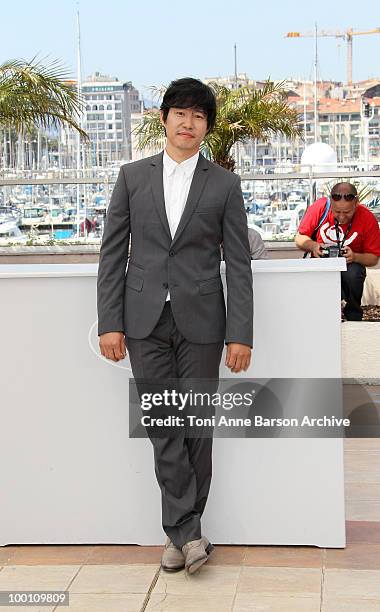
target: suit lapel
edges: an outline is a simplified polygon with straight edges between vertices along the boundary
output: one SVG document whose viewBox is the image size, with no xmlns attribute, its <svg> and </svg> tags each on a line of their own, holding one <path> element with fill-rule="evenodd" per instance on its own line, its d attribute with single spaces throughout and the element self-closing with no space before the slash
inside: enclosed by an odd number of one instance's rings
<svg viewBox="0 0 380 612">
<path fill-rule="evenodd" d="M 198 161 L 194 173 L 186 203 L 178 226 L 172 241 L 172 246 L 178 239 L 184 230 L 192 215 L 198 203 L 198 202 L 208 178 L 208 162 L 202 154 L 199 154 Z"/>
<path fill-rule="evenodd" d="M 151 165 L 151 184 L 153 199 L 159 216 L 164 228 L 168 235 L 171 242 L 171 235 L 165 208 L 163 181 L 163 152 L 152 158 Z"/>
</svg>

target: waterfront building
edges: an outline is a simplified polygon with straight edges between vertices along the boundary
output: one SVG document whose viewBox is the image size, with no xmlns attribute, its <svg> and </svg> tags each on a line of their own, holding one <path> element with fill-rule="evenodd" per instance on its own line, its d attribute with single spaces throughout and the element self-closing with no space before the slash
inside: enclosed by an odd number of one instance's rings
<svg viewBox="0 0 380 612">
<path fill-rule="evenodd" d="M 141 104 L 138 90 L 129 82 L 122 82 L 117 78 L 96 72 L 82 83 L 82 93 L 85 103 L 84 128 L 88 133 L 92 143 L 92 163 L 97 166 L 108 165 L 113 162 L 126 161 L 131 161 L 132 157 L 131 132 L 131 114 L 140 112 Z"/>
<path fill-rule="evenodd" d="M 84 102 L 84 111 L 82 119 L 82 127 L 89 134 L 90 142 L 81 145 L 81 162 L 84 167 L 98 167 L 109 166 L 131 161 L 132 157 L 131 116 L 136 113 L 140 113 L 142 105 L 138 91 L 130 81 L 122 82 L 116 77 L 105 75 L 95 72 L 82 83 L 81 91 Z M 78 136 L 73 130 L 67 127 L 61 127 L 58 142 L 58 153 L 61 167 L 76 167 L 76 159 L 78 147 Z M 73 88 L 77 87 L 76 81 L 72 81 Z"/>
<path fill-rule="evenodd" d="M 273 137 L 269 142 L 257 141 L 249 141 L 239 146 L 239 164 L 241 172 L 247 172 L 256 167 L 267 167 L 275 165 L 299 164 L 303 152 L 306 146 L 316 141 L 328 144 L 336 150 L 339 164 L 380 166 L 380 80 L 372 80 L 355 83 L 349 88 L 337 82 L 317 82 L 317 108 L 316 137 L 315 133 L 315 125 L 313 91 L 314 85 L 312 81 L 298 81 L 290 79 L 285 82 L 285 86 L 288 91 L 288 102 L 298 110 L 303 128 L 303 136 L 292 141 L 280 136 Z"/>
</svg>

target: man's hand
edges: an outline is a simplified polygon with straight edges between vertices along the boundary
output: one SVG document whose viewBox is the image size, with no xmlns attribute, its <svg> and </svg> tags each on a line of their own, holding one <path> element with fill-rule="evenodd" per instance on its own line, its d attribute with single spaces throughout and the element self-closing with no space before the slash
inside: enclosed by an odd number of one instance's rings
<svg viewBox="0 0 380 612">
<path fill-rule="evenodd" d="M 323 254 L 321 253 L 322 245 L 316 241 L 311 239 L 308 235 L 297 233 L 295 239 L 296 244 L 298 248 L 302 249 L 304 251 L 312 253 L 314 257 L 320 258 Z"/>
<path fill-rule="evenodd" d="M 355 261 L 355 254 L 349 246 L 344 247 L 342 254 L 346 258 L 346 262 L 347 264 L 352 263 Z"/>
<path fill-rule="evenodd" d="M 314 257 L 320 258 L 323 255 L 322 250 L 323 247 L 321 243 L 315 242 L 313 240 L 313 243 L 310 250 Z"/>
<path fill-rule="evenodd" d="M 125 358 L 126 354 L 126 349 L 124 335 L 122 332 L 109 332 L 102 334 L 99 338 L 99 345 L 101 354 L 108 359 L 116 362 L 120 360 Z"/>
<path fill-rule="evenodd" d="M 234 373 L 238 373 L 242 371 L 242 370 L 246 371 L 250 365 L 251 359 L 251 347 L 247 345 L 243 344 L 235 343 L 229 343 L 227 346 L 227 351 L 225 365 Z"/>
</svg>

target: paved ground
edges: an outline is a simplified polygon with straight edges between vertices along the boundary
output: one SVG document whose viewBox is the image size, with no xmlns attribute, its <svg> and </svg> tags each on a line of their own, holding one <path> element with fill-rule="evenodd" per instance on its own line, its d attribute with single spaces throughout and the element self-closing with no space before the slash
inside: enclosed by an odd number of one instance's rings
<svg viewBox="0 0 380 612">
<path fill-rule="evenodd" d="M 69 591 L 70 607 L 33 607 L 27 609 L 48 611 L 68 609 L 72 612 L 139 612 L 146 611 L 174 612 L 380 612 L 380 522 L 347 521 L 347 549 L 322 549 L 311 547 L 293 547 L 217 546 L 208 563 L 191 577 L 182 571 L 172 575 L 161 571 L 159 564 L 163 547 L 116 546 L 8 546 L 0 549 L 0 590 L 17 590 L 60 589 Z M 2 610 L 10 610 L 15 608 L 6 606 Z"/>
</svg>

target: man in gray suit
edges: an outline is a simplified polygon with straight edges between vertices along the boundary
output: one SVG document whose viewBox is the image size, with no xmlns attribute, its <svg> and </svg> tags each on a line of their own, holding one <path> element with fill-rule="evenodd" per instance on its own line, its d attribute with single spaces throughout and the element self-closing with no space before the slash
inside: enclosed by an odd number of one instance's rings
<svg viewBox="0 0 380 612">
<path fill-rule="evenodd" d="M 250 363 L 253 333 L 253 304 L 251 262 L 246 218 L 239 177 L 206 159 L 199 151 L 201 142 L 214 125 L 216 118 L 216 100 L 211 88 L 196 79 L 186 78 L 172 82 L 165 93 L 161 107 L 161 121 L 165 129 L 167 140 L 165 152 L 121 167 L 108 210 L 100 253 L 97 289 L 99 345 L 102 355 L 113 361 L 124 359 L 127 347 L 135 379 L 161 380 L 164 388 L 166 380 L 211 379 L 217 382 L 223 346 L 227 345 L 226 364 L 235 374 L 247 369 Z M 179 435 L 168 438 L 152 438 L 156 474 L 162 495 L 162 522 L 167 538 L 161 566 L 169 572 L 186 567 L 190 574 L 197 570 L 207 559 L 212 546 L 201 533 L 201 520 L 210 487 L 212 466 L 212 437 L 195 438 Z M 223 240 L 226 266 L 227 292 L 227 317 L 220 272 L 220 245 Z M 126 272 L 130 239 L 131 251 Z"/>
</svg>

